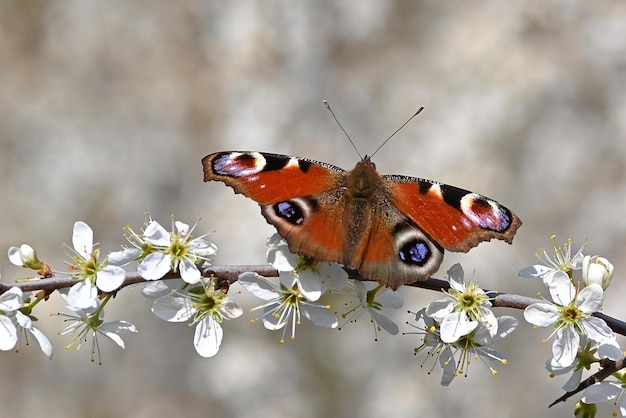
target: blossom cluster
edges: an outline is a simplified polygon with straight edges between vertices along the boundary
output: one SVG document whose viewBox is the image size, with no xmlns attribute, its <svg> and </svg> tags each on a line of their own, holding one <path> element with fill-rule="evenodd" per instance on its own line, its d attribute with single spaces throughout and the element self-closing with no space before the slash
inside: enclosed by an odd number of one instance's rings
<svg viewBox="0 0 626 418">
<path fill-rule="evenodd" d="M 444 298 L 437 300 L 415 313 L 415 321 L 424 323 L 423 327 L 419 325 L 412 325 L 421 331 L 416 334 L 422 334 L 422 344 L 415 349 L 416 354 L 422 351 L 437 358 L 443 370 L 442 385 L 448 386 L 456 376 L 463 375 L 467 376 L 467 371 L 473 359 L 480 359 L 496 376 L 497 372 L 487 361 L 497 361 L 505 365 L 507 361 L 501 353 L 489 346 L 512 333 L 518 327 L 518 321 L 514 317 L 508 316 L 497 317 L 491 309 L 492 305 L 488 294 L 475 283 L 464 281 L 464 273 L 460 264 L 455 264 L 447 271 L 450 287 Z"/>
<path fill-rule="evenodd" d="M 281 344 L 296 338 L 296 331 L 303 318 L 322 328 L 341 329 L 366 316 L 372 325 L 375 341 L 383 331 L 394 336 L 400 331 L 390 312 L 404 306 L 403 293 L 375 282 L 350 279 L 341 266 L 290 252 L 287 243 L 277 234 L 267 239 L 267 260 L 278 273 L 278 277 L 264 277 L 254 272 L 245 272 L 230 281 L 212 276 L 210 266 L 218 248 L 206 239 L 208 234 L 194 236 L 195 227 L 173 219 L 169 231 L 147 215 L 144 227 L 137 232 L 127 225 L 126 246 L 102 256 L 90 227 L 82 221 L 75 222 L 72 234 L 72 247 L 66 246 L 70 260 L 64 272 L 58 272 L 39 259 L 34 249 L 26 244 L 8 249 L 9 260 L 15 265 L 37 271 L 38 278 L 63 277 L 70 279 L 70 284 L 33 292 L 23 291 L 19 285 L 2 287 L 0 295 L 0 350 L 18 349 L 22 341 L 35 340 L 46 357 L 53 358 L 52 343 L 36 326 L 35 306 L 58 290 L 69 312 L 57 314 L 66 324 L 59 334 L 73 337 L 64 349 L 77 348 L 91 340 L 91 359 L 101 364 L 98 337 L 102 335 L 124 349 L 123 334 L 138 332 L 133 324 L 124 320 L 105 321 L 105 308 L 122 288 L 132 283 L 127 272 L 131 264 L 144 283 L 141 294 L 152 301 L 152 313 L 164 321 L 194 325 L 193 346 L 201 357 L 213 357 L 218 353 L 224 336 L 223 322 L 243 316 L 243 311 L 229 293 L 234 282 L 263 302 L 250 309 L 252 323 L 261 323 L 266 329 L 279 332 Z M 551 297 L 528 305 L 524 311 L 525 320 L 537 327 L 553 327 L 553 332 L 543 342 L 552 341 L 552 356 L 545 364 L 552 376 L 572 373 L 563 388 L 567 391 L 575 390 L 581 382 L 583 371 L 604 360 L 621 360 L 623 354 L 613 331 L 596 313 L 601 309 L 605 292 L 613 277 L 613 265 L 604 257 L 584 255 L 586 244 L 573 254 L 569 242 L 560 247 L 553 236 L 554 256 L 542 249 L 539 258 L 544 262 L 520 270 L 519 276 L 541 279 Z M 506 357 L 491 346 L 509 335 L 520 325 L 513 316 L 497 316 L 493 309 L 494 294 L 484 290 L 476 282 L 466 282 L 463 268 L 456 263 L 447 272 L 448 283 L 441 298 L 420 309 L 409 311 L 415 322 L 405 322 L 413 329 L 401 334 L 420 336 L 414 354 L 424 353 L 442 369 L 441 385 L 448 386 L 456 376 L 467 376 L 472 361 L 479 360 L 496 376 L 497 371 L 492 362 L 507 364 Z M 622 416 L 626 416 L 626 403 L 623 391 L 626 381 L 626 372 L 615 372 L 612 377 L 587 388 L 577 406 L 590 416 L 588 409 L 603 401 L 612 400 Z"/>
<path fill-rule="evenodd" d="M 552 327 L 552 333 L 544 342 L 553 338 L 552 357 L 546 361 L 546 368 L 552 376 L 572 373 L 562 388 L 568 392 L 576 389 L 582 380 L 584 370 L 589 370 L 594 363 L 600 363 L 601 359 L 620 360 L 624 355 L 614 333 L 604 320 L 593 314 L 601 310 L 605 292 L 612 280 L 614 273 L 614 267 L 606 258 L 596 255 L 592 256 L 583 254 L 587 243 L 573 254 L 570 241 L 560 247 L 553 235 L 552 239 L 555 255 L 549 255 L 544 248 L 538 256 L 546 264 L 539 264 L 528 267 L 518 272 L 521 277 L 542 279 L 544 285 L 548 288 L 552 301 L 546 300 L 529 305 L 524 312 L 525 320 L 538 327 Z M 623 372 L 617 372 L 612 379 L 599 382 L 585 389 L 581 401 L 577 406 L 580 413 L 586 416 L 593 416 L 596 403 L 613 401 L 618 408 L 620 416 L 626 416 L 626 400 L 623 390 L 625 378 Z"/>
</svg>

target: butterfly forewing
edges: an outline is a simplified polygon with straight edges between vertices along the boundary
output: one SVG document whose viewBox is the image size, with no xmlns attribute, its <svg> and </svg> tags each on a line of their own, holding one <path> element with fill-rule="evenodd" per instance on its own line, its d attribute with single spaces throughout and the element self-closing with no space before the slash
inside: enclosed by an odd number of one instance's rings
<svg viewBox="0 0 626 418">
<path fill-rule="evenodd" d="M 466 252 L 483 241 L 487 241 L 493 238 L 501 239 L 511 243 L 515 233 L 521 224 L 520 219 L 508 209 L 493 200 L 472 192 L 452 186 L 412 177 L 391 175 L 382 177 L 390 199 L 397 208 L 408 217 L 426 233 L 447 250 L 458 252 Z"/>
</svg>

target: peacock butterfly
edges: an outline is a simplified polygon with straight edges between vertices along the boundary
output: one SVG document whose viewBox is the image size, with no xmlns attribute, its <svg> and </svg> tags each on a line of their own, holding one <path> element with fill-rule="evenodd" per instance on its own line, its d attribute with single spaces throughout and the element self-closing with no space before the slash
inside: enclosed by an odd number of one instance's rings
<svg viewBox="0 0 626 418">
<path fill-rule="evenodd" d="M 341 263 L 348 269 L 356 270 L 362 278 L 377 281 L 394 289 L 406 284 L 425 279 L 438 270 L 443 258 L 444 249 L 456 252 L 466 252 L 480 243 L 495 238 L 511 243 L 522 222 L 512 211 L 493 200 L 473 192 L 429 180 L 399 175 L 379 175 L 371 158 L 365 155 L 350 172 L 323 162 L 277 154 L 258 152 L 227 151 L 210 154 L 203 158 L 204 181 L 220 181 L 260 204 L 263 215 L 287 242 L 290 250 L 321 260 Z"/>
</svg>

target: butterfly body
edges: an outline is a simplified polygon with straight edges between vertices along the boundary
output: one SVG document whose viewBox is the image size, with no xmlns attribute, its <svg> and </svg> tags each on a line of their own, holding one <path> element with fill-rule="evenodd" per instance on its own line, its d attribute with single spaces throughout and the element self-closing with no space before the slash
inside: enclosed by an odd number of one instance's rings
<svg viewBox="0 0 626 418">
<path fill-rule="evenodd" d="M 211 154 L 203 158 L 204 180 L 222 181 L 239 193 L 251 198 L 260 204 L 262 214 L 288 243 L 290 251 L 303 254 L 319 260 L 339 262 L 349 269 L 355 270 L 365 279 L 378 281 L 395 289 L 402 285 L 427 278 L 439 268 L 445 250 L 465 252 L 484 241 L 497 238 L 511 243 L 514 235 L 521 222 L 516 215 L 493 200 L 462 189 L 418 178 L 396 175 L 379 175 L 373 162 L 366 155 L 350 172 L 328 164 L 307 159 L 269 153 L 228 151 Z"/>
</svg>

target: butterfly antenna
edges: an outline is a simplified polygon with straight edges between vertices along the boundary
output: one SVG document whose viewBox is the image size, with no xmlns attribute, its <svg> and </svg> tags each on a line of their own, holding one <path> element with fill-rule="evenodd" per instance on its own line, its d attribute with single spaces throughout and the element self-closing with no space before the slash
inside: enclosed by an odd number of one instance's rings
<svg viewBox="0 0 626 418">
<path fill-rule="evenodd" d="M 341 124 L 337 118 L 330 105 L 327 100 L 323 100 L 324 105 L 331 114 L 336 122 L 337 124 L 343 132 L 353 147 L 361 160 L 363 158 L 353 141 Z"/>
<path fill-rule="evenodd" d="M 425 108 L 422 105 L 411 117 L 396 130 L 384 141 L 382 143 L 371 155 L 370 157 L 373 157 L 390 139 L 394 136 L 405 126 L 415 117 Z"/>
</svg>

